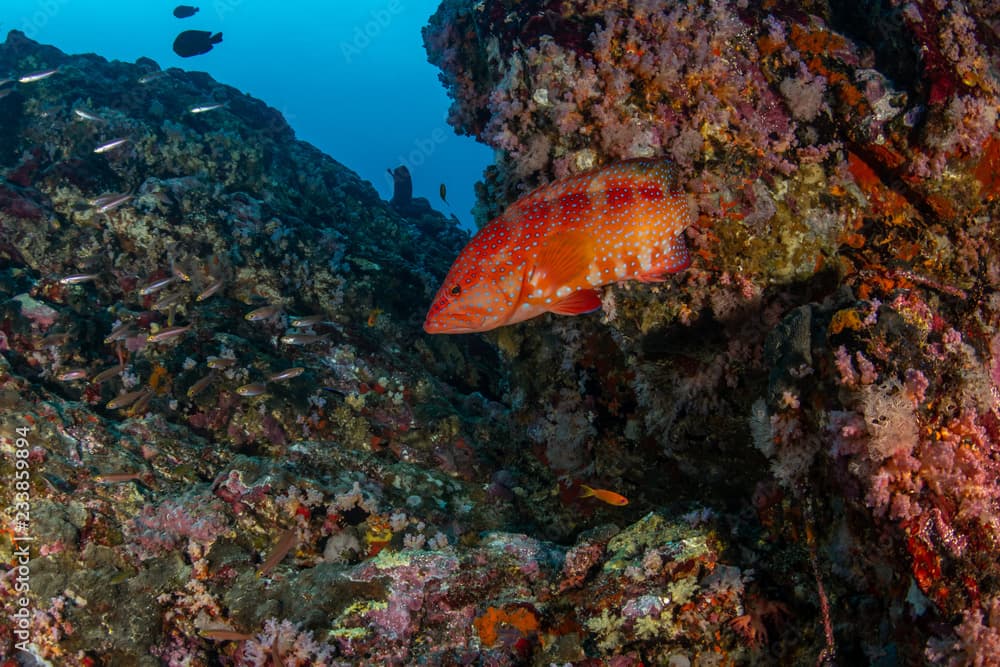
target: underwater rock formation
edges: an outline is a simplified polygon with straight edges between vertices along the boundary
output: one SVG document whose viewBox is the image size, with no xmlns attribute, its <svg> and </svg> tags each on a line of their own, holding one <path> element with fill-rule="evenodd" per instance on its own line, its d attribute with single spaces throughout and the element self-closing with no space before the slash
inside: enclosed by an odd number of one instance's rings
<svg viewBox="0 0 1000 667">
<path fill-rule="evenodd" d="M 696 256 L 692 267 L 657 289 L 627 284 L 605 290 L 602 318 L 550 319 L 488 334 L 509 359 L 515 421 L 526 424 L 543 466 L 553 475 L 596 478 L 646 507 L 681 501 L 705 503 L 737 522 L 729 546 L 746 550 L 729 563 L 755 572 L 755 587 L 792 612 L 766 634 L 767 650 L 748 659 L 766 664 L 814 664 L 837 657 L 838 664 L 994 664 L 1000 652 L 1000 331 L 998 219 L 1000 148 L 1000 10 L 990 2 L 780 3 L 697 0 L 667 3 L 626 0 L 535 2 L 445 0 L 423 33 L 428 51 L 453 99 L 450 123 L 499 151 L 479 192 L 483 222 L 538 184 L 623 158 L 662 156 L 674 161 L 700 219 L 686 234 Z M 722 641 L 721 653 L 739 664 L 749 660 Z M 663 656 L 643 647 L 638 655 L 654 664 Z"/>
<path fill-rule="evenodd" d="M 393 179 L 393 193 L 389 203 L 390 207 L 401 216 L 411 218 L 418 218 L 432 213 L 431 206 L 425 197 L 413 198 L 412 193 L 413 189 L 412 180 L 409 170 L 404 164 L 387 171 Z"/>
</svg>

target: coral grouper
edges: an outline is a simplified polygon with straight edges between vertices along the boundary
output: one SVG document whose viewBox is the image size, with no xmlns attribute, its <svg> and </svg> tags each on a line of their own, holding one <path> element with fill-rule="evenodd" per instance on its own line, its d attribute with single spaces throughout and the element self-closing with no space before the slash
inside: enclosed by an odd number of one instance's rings
<svg viewBox="0 0 1000 667">
<path fill-rule="evenodd" d="M 631 279 L 647 282 L 661 281 L 665 275 L 684 269 L 690 261 L 681 233 L 693 220 L 686 196 L 674 188 L 670 163 L 660 159 L 633 159 L 558 180 L 523 197 L 478 232 L 457 258 L 436 296 L 423 326 L 428 333 L 459 333 L 480 332 L 532 318 L 546 312 L 573 315 L 600 308 L 599 286 Z"/>
</svg>

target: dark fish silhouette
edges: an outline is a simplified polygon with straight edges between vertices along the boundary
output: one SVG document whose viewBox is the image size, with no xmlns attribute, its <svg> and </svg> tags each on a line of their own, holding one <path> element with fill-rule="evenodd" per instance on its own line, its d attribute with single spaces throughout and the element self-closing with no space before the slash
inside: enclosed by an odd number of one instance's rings
<svg viewBox="0 0 1000 667">
<path fill-rule="evenodd" d="M 177 18 L 187 18 L 192 16 L 199 11 L 199 8 L 197 7 L 185 5 L 181 5 L 176 7 L 173 11 L 173 15 Z"/>
<path fill-rule="evenodd" d="M 387 169 L 388 173 L 393 177 L 393 195 L 390 201 L 390 206 L 406 208 L 411 202 L 412 198 L 412 182 L 410 173 L 408 169 L 404 164 L 394 169 Z"/>
<path fill-rule="evenodd" d="M 413 187 L 410 172 L 404 164 L 394 169 L 386 169 L 393 179 L 393 195 L 389 204 L 396 212 L 405 217 L 419 217 L 431 212 L 430 204 L 426 198 L 421 197 L 413 198 L 412 193 Z"/>
<path fill-rule="evenodd" d="M 207 53 L 212 50 L 214 44 L 222 42 L 222 33 L 215 33 L 214 35 L 208 31 L 189 30 L 180 33 L 174 41 L 173 46 L 173 51 L 182 57 L 190 57 Z"/>
</svg>

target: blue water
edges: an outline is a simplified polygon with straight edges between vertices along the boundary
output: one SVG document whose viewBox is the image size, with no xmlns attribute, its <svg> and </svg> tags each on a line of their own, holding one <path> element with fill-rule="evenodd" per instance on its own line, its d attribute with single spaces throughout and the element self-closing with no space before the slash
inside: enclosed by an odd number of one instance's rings
<svg viewBox="0 0 1000 667">
<path fill-rule="evenodd" d="M 163 66 L 209 72 L 215 79 L 253 95 L 282 112 L 300 139 L 308 141 L 372 182 L 386 200 L 391 196 L 391 181 L 385 169 L 406 163 L 413 178 L 415 196 L 424 196 L 447 215 L 454 212 L 466 227 L 472 228 L 473 185 L 492 158 L 491 150 L 455 133 L 445 120 L 449 101 L 437 79 L 437 70 L 427 63 L 419 31 L 438 4 L 436 0 L 374 0 L 351 3 L 340 0 L 300 0 L 290 4 L 261 0 L 212 0 L 208 2 L 169 2 L 156 0 L 3 0 L 0 12 L 0 31 L 20 29 L 33 39 L 55 46 L 68 53 L 92 52 L 109 59 L 131 61 L 145 55 Z M 170 49 L 175 35 L 188 28 L 224 33 L 224 41 L 207 54 L 184 59 Z M 201 7 L 195 17 L 177 20 L 171 13 L 178 3 Z M 451 210 L 437 196 L 441 182 L 446 184 Z M 295 11 L 280 8 L 294 5 Z"/>
</svg>

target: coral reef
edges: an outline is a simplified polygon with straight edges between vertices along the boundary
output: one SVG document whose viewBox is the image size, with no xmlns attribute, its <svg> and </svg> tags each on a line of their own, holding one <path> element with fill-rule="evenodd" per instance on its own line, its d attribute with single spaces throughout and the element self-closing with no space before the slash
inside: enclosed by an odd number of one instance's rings
<svg viewBox="0 0 1000 667">
<path fill-rule="evenodd" d="M 536 455 L 551 474 L 602 480 L 645 506 L 695 500 L 729 516 L 751 510 L 758 524 L 735 522 L 765 542 L 752 546 L 732 537 L 748 555 L 731 563 L 754 570 L 767 590 L 741 602 L 771 620 L 744 619 L 728 626 L 788 662 L 811 664 L 834 659 L 852 664 L 996 664 L 1000 426 L 998 257 L 996 168 L 1000 154 L 1000 33 L 995 2 L 753 3 L 723 0 L 530 2 L 445 0 L 424 30 L 425 45 L 453 99 L 450 123 L 499 151 L 480 191 L 482 222 L 537 184 L 627 157 L 662 156 L 673 160 L 699 217 L 686 234 L 696 257 L 693 267 L 660 288 L 623 284 L 605 291 L 602 317 L 533 323 L 489 336 L 508 359 L 515 421 L 529 424 Z M 808 597 L 785 581 L 792 562 L 799 576 L 815 575 Z M 796 626 L 794 642 L 767 625 Z M 572 534 L 577 524 L 551 522 L 551 530 Z M 572 482 L 560 487 L 564 502 L 579 494 Z M 661 659 L 645 648 L 641 659 Z"/>
</svg>

